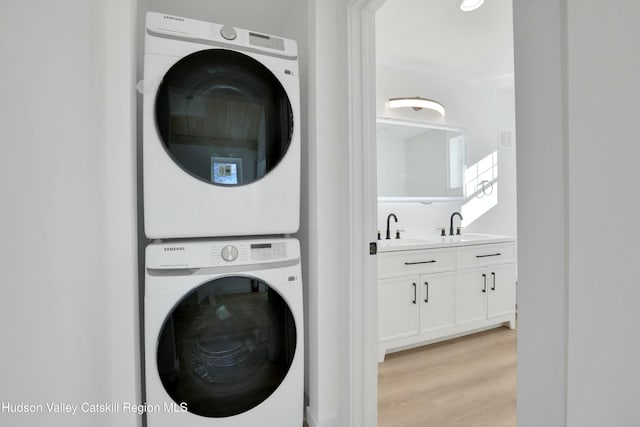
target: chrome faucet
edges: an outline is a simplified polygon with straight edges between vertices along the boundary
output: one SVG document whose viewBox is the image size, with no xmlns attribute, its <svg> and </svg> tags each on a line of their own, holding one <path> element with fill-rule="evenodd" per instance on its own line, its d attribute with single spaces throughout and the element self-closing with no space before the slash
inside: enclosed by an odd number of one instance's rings
<svg viewBox="0 0 640 427">
<path fill-rule="evenodd" d="M 459 212 L 455 212 L 451 215 L 450 220 L 450 225 L 449 234 L 450 236 L 454 235 L 453 228 L 453 220 L 456 215 L 462 220 L 463 219 L 460 213 Z"/>
<path fill-rule="evenodd" d="M 386 235 L 385 239 L 390 239 L 390 220 L 392 216 L 397 224 L 398 220 L 395 214 L 392 213 L 388 215 L 386 225 Z"/>
</svg>

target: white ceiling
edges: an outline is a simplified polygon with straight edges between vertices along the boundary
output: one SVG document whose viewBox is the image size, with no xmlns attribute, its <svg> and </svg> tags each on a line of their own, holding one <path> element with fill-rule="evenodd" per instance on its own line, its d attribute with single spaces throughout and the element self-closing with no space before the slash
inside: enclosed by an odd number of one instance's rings
<svg viewBox="0 0 640 427">
<path fill-rule="evenodd" d="M 457 0 L 387 0 L 376 14 L 376 52 L 378 64 L 417 71 L 458 76 L 462 78 L 477 78 L 481 79 L 507 76 L 513 74 L 512 0 L 486 0 L 483 6 L 473 12 L 460 12 Z"/>
</svg>

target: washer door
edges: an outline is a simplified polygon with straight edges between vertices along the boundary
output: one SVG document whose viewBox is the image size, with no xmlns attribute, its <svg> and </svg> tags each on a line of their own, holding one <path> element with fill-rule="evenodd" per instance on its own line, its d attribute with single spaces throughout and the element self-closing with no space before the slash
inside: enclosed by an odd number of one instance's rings
<svg viewBox="0 0 640 427">
<path fill-rule="evenodd" d="M 156 122 L 161 139 L 169 155 L 186 172 L 203 181 L 214 185 L 233 186 L 249 184 L 260 179 L 274 169 L 287 152 L 293 132 L 293 115 L 291 105 L 284 88 L 271 71 L 258 61 L 239 52 L 220 49 L 198 51 L 178 61 L 166 74 L 159 88 L 156 101 Z"/>
<path fill-rule="evenodd" d="M 160 333 L 157 351 L 157 366 L 162 383 L 166 391 L 177 404 L 186 403 L 188 412 L 207 417 L 229 417 L 250 410 L 268 398 L 279 386 L 284 379 L 293 361 L 296 348 L 296 328 L 292 313 L 283 298 L 265 282 L 251 277 L 234 276 L 215 279 L 198 287 L 179 302 L 166 319 Z"/>
</svg>

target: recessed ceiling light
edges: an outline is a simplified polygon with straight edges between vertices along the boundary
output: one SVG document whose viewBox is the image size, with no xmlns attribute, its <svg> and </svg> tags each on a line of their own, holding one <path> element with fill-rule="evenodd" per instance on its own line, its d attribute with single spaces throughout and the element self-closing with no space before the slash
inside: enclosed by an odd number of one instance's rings
<svg viewBox="0 0 640 427">
<path fill-rule="evenodd" d="M 459 4 L 460 10 L 466 12 L 475 10 L 479 8 L 484 2 L 484 0 L 461 0 Z"/>
</svg>

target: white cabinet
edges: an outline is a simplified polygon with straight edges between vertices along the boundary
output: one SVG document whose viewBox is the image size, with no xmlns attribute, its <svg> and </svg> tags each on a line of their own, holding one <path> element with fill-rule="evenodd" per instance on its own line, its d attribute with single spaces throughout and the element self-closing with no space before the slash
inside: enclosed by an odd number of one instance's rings
<svg viewBox="0 0 640 427">
<path fill-rule="evenodd" d="M 379 324 L 379 341 L 391 341 L 436 331 L 453 325 L 455 320 L 455 309 L 454 302 L 455 290 L 454 286 L 455 278 L 453 272 L 447 272 L 386 279 L 379 280 L 378 312 Z"/>
<path fill-rule="evenodd" d="M 379 339 L 385 341 L 399 339 L 413 336 L 418 334 L 419 318 L 417 299 L 417 278 L 404 278 L 384 279 L 379 281 L 378 290 L 378 308 Z"/>
<path fill-rule="evenodd" d="M 410 345 L 423 340 L 426 335 L 438 334 L 453 326 L 455 322 L 455 248 L 404 251 L 381 253 L 379 261 L 378 302 L 379 346 L 380 356 L 383 360 L 386 350 L 397 348 L 398 345 Z"/>
<path fill-rule="evenodd" d="M 457 324 L 461 325 L 485 319 L 487 311 L 486 284 L 486 268 L 478 268 L 458 272 L 456 277 L 457 281 L 456 292 L 456 316 Z"/>
<path fill-rule="evenodd" d="M 446 328 L 453 326 L 455 322 L 455 276 L 453 272 L 446 273 L 437 273 L 420 276 L 419 286 L 421 291 L 419 300 L 420 312 L 420 333 L 423 334 L 433 333 Z"/>
<path fill-rule="evenodd" d="M 458 325 L 488 320 L 498 317 L 507 316 L 515 313 L 515 264 L 504 264 L 495 266 L 467 269 L 458 271 L 457 275 L 456 298 L 456 317 Z"/>
<path fill-rule="evenodd" d="M 490 321 L 494 319 L 505 319 L 512 328 L 515 318 L 516 278 L 515 265 L 515 244 L 511 243 L 474 245 L 457 248 L 456 274 L 456 321 L 458 325 L 473 324 Z"/>
<path fill-rule="evenodd" d="M 428 249 L 382 252 L 379 256 L 378 304 L 379 340 L 379 361 L 383 361 L 386 353 L 459 336 L 502 325 L 515 328 L 515 297 L 516 293 L 515 242 L 503 242 L 494 244 L 461 245 Z"/>
<path fill-rule="evenodd" d="M 488 297 L 487 315 L 488 319 L 505 316 L 515 315 L 516 301 L 516 285 L 515 281 L 516 273 L 514 264 L 505 264 L 491 267 L 487 270 L 490 272 L 488 276 L 491 280 L 491 285 L 487 291 Z"/>
</svg>

